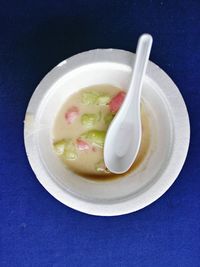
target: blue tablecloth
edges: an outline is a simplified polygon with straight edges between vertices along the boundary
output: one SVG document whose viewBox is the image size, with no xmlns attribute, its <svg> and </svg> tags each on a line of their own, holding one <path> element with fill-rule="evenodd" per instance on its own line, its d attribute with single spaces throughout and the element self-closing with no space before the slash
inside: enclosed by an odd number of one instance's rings
<svg viewBox="0 0 200 267">
<path fill-rule="evenodd" d="M 196 267 L 200 265 L 200 133 L 200 1 L 164 1 L 100 0 L 34 1 L 26 0 L 16 1 L 2 0 L 0 7 L 0 129 L 0 157 L 1 217 L 0 221 L 1 237 L 0 249 L 1 253 L 0 266 L 42 266 L 91 266 L 98 267 L 107 266 L 182 267 Z M 39 183 L 32 172 L 25 154 L 23 140 L 23 119 L 28 102 L 36 86 L 41 79 L 51 68 L 64 59 L 77 53 L 96 48 L 116 48 L 135 51 L 137 37 L 144 32 L 148 32 L 153 35 L 154 41 L 151 59 L 168 73 L 179 87 L 187 105 L 191 122 L 191 144 L 186 163 L 177 180 L 162 198 L 143 210 L 124 216 L 110 218 L 89 216 L 73 210 L 56 201 Z"/>
</svg>

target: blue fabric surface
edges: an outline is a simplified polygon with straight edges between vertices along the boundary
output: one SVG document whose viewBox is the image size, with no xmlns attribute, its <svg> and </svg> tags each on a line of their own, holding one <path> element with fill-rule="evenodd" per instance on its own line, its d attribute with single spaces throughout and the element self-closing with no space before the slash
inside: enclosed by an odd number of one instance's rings
<svg viewBox="0 0 200 267">
<path fill-rule="evenodd" d="M 146 267 L 156 266 L 185 267 L 195 267 L 200 266 L 200 146 L 200 108 L 200 1 L 149 1 L 107 0 L 79 1 L 75 0 L 59 1 L 22 1 L 1 1 L 0 18 L 0 113 L 1 122 L 0 137 L 1 146 L 0 151 L 1 223 L 0 266 L 85 266 L 89 267 L 116 266 L 127 267 L 131 266 Z M 110 47 L 134 51 L 138 35 L 146 31 L 153 35 L 154 41 L 151 59 L 168 73 L 179 87 L 187 105 L 191 122 L 191 144 L 186 163 L 177 180 L 162 198 L 143 210 L 124 216 L 107 218 L 86 215 L 73 210 L 56 201 L 39 183 L 32 172 L 25 154 L 23 142 L 23 119 L 28 102 L 37 84 L 49 70 L 65 58 L 89 49 Z"/>
</svg>

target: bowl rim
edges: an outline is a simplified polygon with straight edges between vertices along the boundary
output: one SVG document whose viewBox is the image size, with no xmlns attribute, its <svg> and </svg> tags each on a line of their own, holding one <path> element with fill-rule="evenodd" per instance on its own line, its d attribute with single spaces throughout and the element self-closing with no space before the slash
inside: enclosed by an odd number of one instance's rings
<svg viewBox="0 0 200 267">
<path fill-rule="evenodd" d="M 188 113 L 185 103 L 179 90 L 175 84 L 167 74 L 158 66 L 154 62 L 149 61 L 146 74 L 158 84 L 163 84 L 165 89 L 164 94 L 170 104 L 170 108 L 173 115 L 173 121 L 177 136 L 170 159 L 167 166 L 161 175 L 162 179 L 158 179 L 152 186 L 133 199 L 128 199 L 122 202 L 107 204 L 90 202 L 84 199 L 80 199 L 66 191 L 50 178 L 50 175 L 44 169 L 37 155 L 37 151 L 34 146 L 33 138 L 30 138 L 31 129 L 33 128 L 33 121 L 27 122 L 27 115 L 36 113 L 40 105 L 40 102 L 50 88 L 59 78 L 76 69 L 87 64 L 98 63 L 103 63 L 107 62 L 112 63 L 117 63 L 131 66 L 131 61 L 136 54 L 127 51 L 115 49 L 95 49 L 77 54 L 61 62 L 55 67 L 44 77 L 36 88 L 30 100 L 25 114 L 24 133 L 24 140 L 26 153 L 30 164 L 34 173 L 39 181 L 43 186 L 51 195 L 64 204 L 74 209 L 91 215 L 108 216 L 113 216 L 127 214 L 141 209 L 147 206 L 162 196 L 166 192 L 176 179 L 182 168 L 186 158 L 189 146 L 190 136 L 190 126 Z"/>
</svg>

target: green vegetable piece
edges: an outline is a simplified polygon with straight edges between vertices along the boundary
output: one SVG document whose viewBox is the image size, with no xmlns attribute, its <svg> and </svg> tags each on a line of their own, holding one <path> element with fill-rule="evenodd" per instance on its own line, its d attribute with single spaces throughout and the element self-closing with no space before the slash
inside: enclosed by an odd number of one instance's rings
<svg viewBox="0 0 200 267">
<path fill-rule="evenodd" d="M 96 92 L 84 92 L 82 95 L 82 103 L 86 105 L 95 104 L 96 104 L 97 100 L 98 100 L 99 94 Z"/>
<path fill-rule="evenodd" d="M 54 144 L 54 149 L 57 155 L 62 157 L 63 159 L 68 160 L 72 160 L 76 159 L 78 155 L 77 155 L 75 146 L 72 142 L 71 140 L 64 140 L 64 139 L 55 143 Z"/>
<path fill-rule="evenodd" d="M 96 145 L 100 147 L 103 147 L 105 139 L 106 133 L 106 131 L 92 130 L 89 131 L 81 135 L 82 138 L 84 138 L 90 142 L 94 145 Z"/>
<path fill-rule="evenodd" d="M 81 116 L 81 121 L 82 125 L 83 125 L 88 128 L 92 128 L 95 124 L 101 120 L 101 112 L 97 113 L 99 114 L 92 114 L 86 113 Z"/>
<path fill-rule="evenodd" d="M 68 160 L 73 160 L 77 159 L 78 156 L 76 152 L 75 151 L 65 150 L 63 155 L 63 159 Z"/>
<path fill-rule="evenodd" d="M 106 125 L 109 125 L 113 119 L 114 117 L 115 116 L 111 113 L 108 113 L 108 114 L 104 116 L 104 121 Z"/>
<path fill-rule="evenodd" d="M 108 169 L 107 169 L 103 159 L 102 159 L 96 163 L 95 166 L 95 170 L 98 172 L 110 173 Z"/>
<path fill-rule="evenodd" d="M 96 114 L 83 114 L 81 117 L 81 121 L 82 125 L 87 126 L 85 127 L 90 128 L 94 126 L 98 120 L 98 115 Z"/>
<path fill-rule="evenodd" d="M 97 104 L 100 105 L 106 105 L 110 102 L 111 98 L 109 95 L 103 94 L 99 96 L 97 100 Z"/>
<path fill-rule="evenodd" d="M 63 154 L 65 149 L 65 145 L 66 141 L 64 140 L 60 140 L 62 141 L 59 141 L 53 144 L 54 148 L 55 151 L 57 155 L 62 155 Z"/>
<path fill-rule="evenodd" d="M 78 156 L 76 152 L 76 148 L 72 141 L 69 139 L 70 140 L 66 140 L 65 145 L 65 149 L 63 154 L 63 158 L 66 160 L 75 160 Z"/>
</svg>

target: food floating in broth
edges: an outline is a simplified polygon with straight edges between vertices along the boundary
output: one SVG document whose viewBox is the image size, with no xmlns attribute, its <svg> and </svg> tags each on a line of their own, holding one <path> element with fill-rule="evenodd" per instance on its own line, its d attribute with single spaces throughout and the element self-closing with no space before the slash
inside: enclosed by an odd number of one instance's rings
<svg viewBox="0 0 200 267">
<path fill-rule="evenodd" d="M 109 85 L 95 85 L 81 90 L 70 96 L 61 108 L 56 117 L 53 129 L 53 148 L 55 152 L 68 168 L 77 173 L 85 177 L 90 177 L 97 178 L 104 177 L 119 176 L 109 172 L 105 165 L 103 157 L 103 149 L 107 130 L 115 115 L 121 106 L 126 94 L 122 89 Z M 147 120 L 144 116 L 145 112 L 142 112 L 143 135 L 143 139 L 147 139 L 142 146 L 142 151 L 138 153 L 143 155 L 147 152 L 149 143 L 147 136 L 149 132 Z"/>
</svg>

